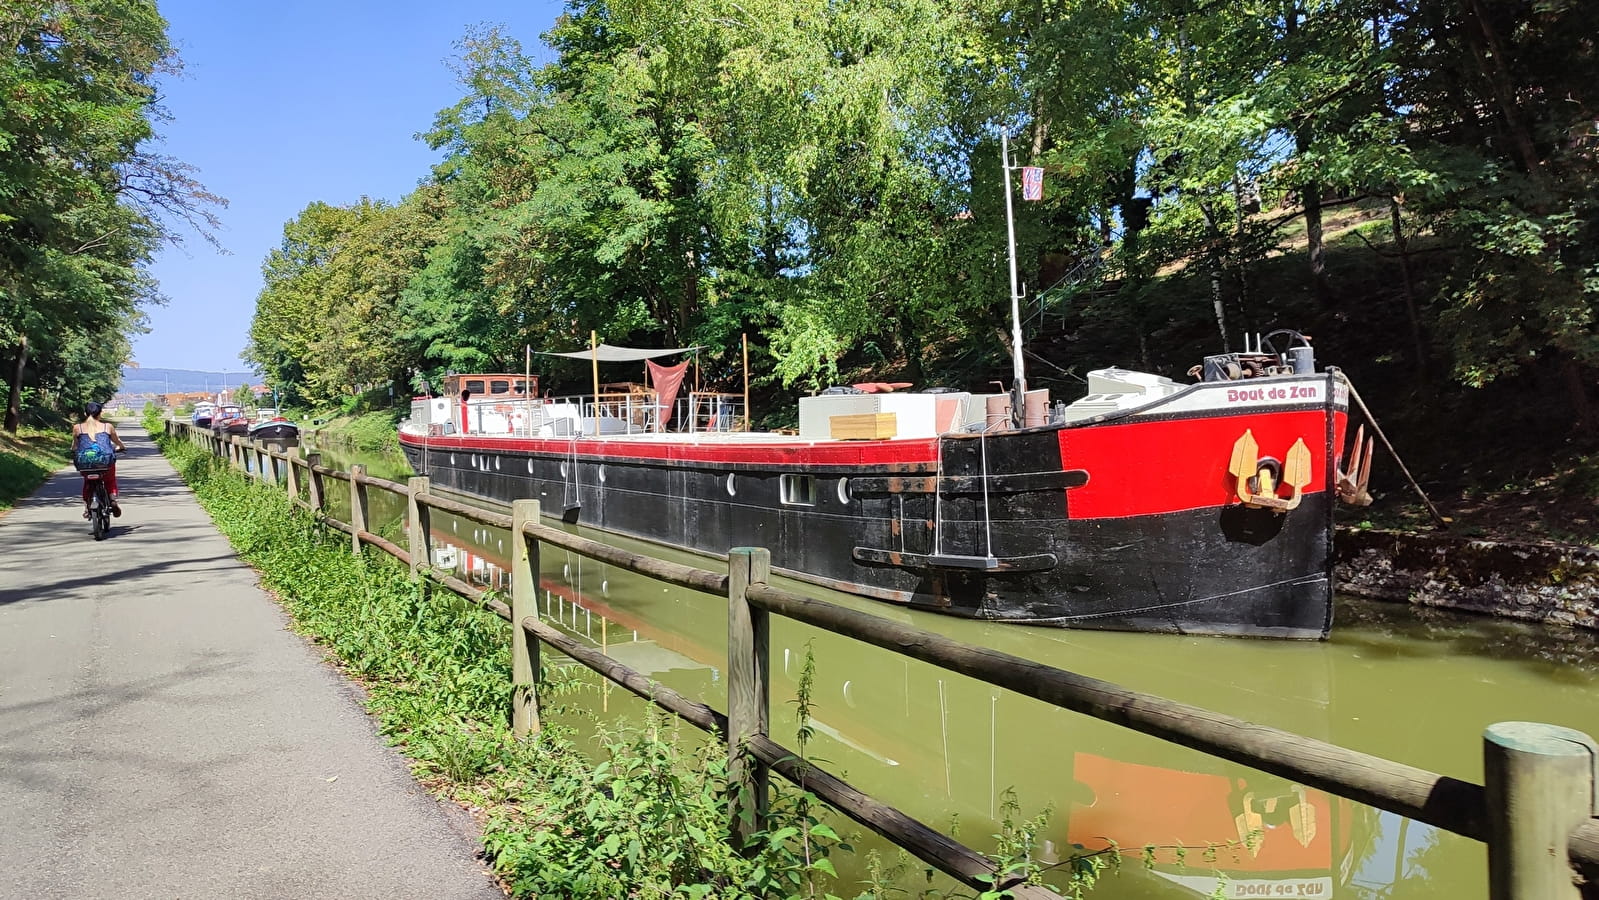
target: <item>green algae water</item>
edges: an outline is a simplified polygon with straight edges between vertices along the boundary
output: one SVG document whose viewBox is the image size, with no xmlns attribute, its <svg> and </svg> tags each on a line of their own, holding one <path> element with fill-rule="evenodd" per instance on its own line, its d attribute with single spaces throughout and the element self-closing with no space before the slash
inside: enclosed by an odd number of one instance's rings
<svg viewBox="0 0 1599 900">
<path fill-rule="evenodd" d="M 980 849 L 990 849 L 1007 791 L 1014 791 L 1024 817 L 1051 810 L 1041 852 L 1048 862 L 1113 843 L 1131 851 L 1124 866 L 1092 890 L 1096 898 L 1297 897 L 1409 898 L 1486 896 L 1485 849 L 1474 841 L 1024 697 L 816 629 L 773 616 L 771 726 L 773 739 L 794 748 L 793 701 L 806 652 L 815 658 L 813 739 L 807 754 L 864 791 Z M 1599 735 L 1599 640 L 1589 633 L 1392 605 L 1341 599 L 1331 641 L 1316 643 L 1109 633 L 988 624 L 918 612 L 787 581 L 786 587 L 964 641 L 1480 784 L 1482 730 L 1497 721 L 1540 720 Z M 725 710 L 726 601 L 662 584 L 552 548 L 542 552 L 539 616 L 675 690 Z M 509 590 L 508 535 L 437 511 L 431 521 L 435 561 L 480 584 Z M 593 699 L 591 712 L 604 716 L 640 716 L 641 702 L 613 689 Z M 705 568 L 721 568 L 718 561 L 590 533 L 633 550 Z M 365 461 L 373 475 L 404 480 L 404 461 L 329 455 L 339 468 Z M 404 516 L 404 503 L 373 490 L 370 509 L 377 528 Z M 1146 867 L 1141 848 L 1156 847 Z"/>
</svg>

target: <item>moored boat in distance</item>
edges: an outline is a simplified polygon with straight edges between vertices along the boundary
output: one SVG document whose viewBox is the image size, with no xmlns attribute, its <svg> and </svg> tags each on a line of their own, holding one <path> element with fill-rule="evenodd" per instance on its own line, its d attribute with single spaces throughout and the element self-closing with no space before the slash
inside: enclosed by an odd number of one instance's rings
<svg viewBox="0 0 1599 900">
<path fill-rule="evenodd" d="M 1280 331 L 1296 344 L 1278 351 L 1269 338 L 1246 351 L 1206 357 L 1192 385 L 1117 367 L 1090 372 L 1087 397 L 1051 406 L 1046 391 L 1026 391 L 1023 416 L 1012 417 L 1010 394 L 895 390 L 881 383 L 836 389 L 799 400 L 798 435 L 749 432 L 740 395 L 693 392 L 676 401 L 653 389 L 619 384 L 580 398 L 539 399 L 536 379 L 494 374 L 450 376 L 443 397 L 416 398 L 399 440 L 413 467 L 436 486 L 502 502 L 540 498 L 544 515 L 719 557 L 735 546 L 766 546 L 779 573 L 859 595 L 984 620 L 1103 629 L 1315 639 L 1327 636 L 1332 617 L 1332 519 L 1335 496 L 1363 481 L 1363 473 L 1344 474 L 1340 457 L 1347 423 L 1348 385 L 1338 370 L 1317 371 L 1308 340 Z M 623 360 L 656 354 L 600 346 L 595 359 Z"/>
<path fill-rule="evenodd" d="M 192 424 L 197 428 L 210 429 L 216 408 L 214 404 L 206 401 L 202 401 L 195 404 L 192 416 Z"/>
<path fill-rule="evenodd" d="M 249 437 L 270 443 L 285 446 L 294 446 L 298 444 L 300 430 L 296 424 L 279 414 L 279 410 L 272 408 L 264 408 L 257 411 L 257 421 L 248 426 Z"/>
<path fill-rule="evenodd" d="M 218 436 L 232 435 L 247 436 L 249 432 L 249 421 L 241 406 L 225 404 L 217 407 L 212 417 L 211 424 L 211 430 Z"/>
</svg>

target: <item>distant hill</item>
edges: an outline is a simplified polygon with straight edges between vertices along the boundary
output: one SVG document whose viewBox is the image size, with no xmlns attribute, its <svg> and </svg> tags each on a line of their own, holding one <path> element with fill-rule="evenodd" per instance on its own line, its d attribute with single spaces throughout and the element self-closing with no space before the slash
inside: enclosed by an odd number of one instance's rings
<svg viewBox="0 0 1599 900">
<path fill-rule="evenodd" d="M 211 372 L 177 369 L 124 367 L 122 369 L 122 382 L 119 394 L 128 395 L 203 392 L 215 392 L 225 388 L 237 388 L 242 382 L 254 385 L 261 384 L 261 376 L 241 371 Z"/>
</svg>

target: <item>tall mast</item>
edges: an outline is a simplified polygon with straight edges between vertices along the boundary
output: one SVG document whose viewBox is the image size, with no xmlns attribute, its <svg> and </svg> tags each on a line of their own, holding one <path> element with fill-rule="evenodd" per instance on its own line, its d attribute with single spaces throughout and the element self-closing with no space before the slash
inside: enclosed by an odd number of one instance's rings
<svg viewBox="0 0 1599 900">
<path fill-rule="evenodd" d="M 1013 378 L 1011 419 L 1014 427 L 1021 427 L 1025 420 L 1026 377 L 1023 356 L 1020 314 L 1020 296 L 1015 249 L 1014 218 L 1011 191 L 1011 173 L 1013 169 L 1008 152 L 1008 134 L 1002 126 L 1002 169 L 1005 186 L 1005 196 L 1010 288 Z"/>
</svg>

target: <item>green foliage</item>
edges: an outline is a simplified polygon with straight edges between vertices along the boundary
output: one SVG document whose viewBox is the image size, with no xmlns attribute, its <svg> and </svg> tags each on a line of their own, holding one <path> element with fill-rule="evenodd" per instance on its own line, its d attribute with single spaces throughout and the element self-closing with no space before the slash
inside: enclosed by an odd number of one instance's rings
<svg viewBox="0 0 1599 900">
<path fill-rule="evenodd" d="M 350 418 L 337 419 L 317 429 L 318 439 L 329 443 L 347 446 L 366 451 L 391 452 L 398 450 L 396 425 L 401 410 L 391 408 L 377 410 Z"/>
<path fill-rule="evenodd" d="M 10 405 L 5 426 L 15 432 L 23 401 L 62 413 L 113 394 L 133 335 L 143 329 L 142 306 L 159 299 L 145 266 L 160 243 L 179 240 L 177 225 L 215 226 L 212 209 L 223 202 L 200 187 L 184 164 L 152 153 L 153 123 L 166 114 L 158 105 L 158 76 L 176 71 L 178 63 L 166 36 L 166 24 L 150 0 L 18 0 L 0 8 L 0 34 L 7 51 L 0 64 L 0 232 L 0 358 L 4 359 Z"/>
<path fill-rule="evenodd" d="M 71 459 L 71 435 L 61 430 L 42 430 L 25 428 L 15 435 L 0 435 L 0 511 L 11 508 L 18 499 L 28 496 L 53 473 L 65 466 Z"/>
</svg>

